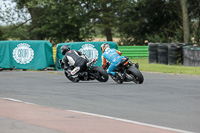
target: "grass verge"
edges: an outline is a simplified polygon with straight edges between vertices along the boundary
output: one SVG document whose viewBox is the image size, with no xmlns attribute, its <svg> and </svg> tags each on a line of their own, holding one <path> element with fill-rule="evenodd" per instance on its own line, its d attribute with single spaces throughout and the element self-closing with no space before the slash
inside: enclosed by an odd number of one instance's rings
<svg viewBox="0 0 200 133">
<path fill-rule="evenodd" d="M 181 74 L 196 75 L 200 75 L 200 67 L 191 67 L 180 65 L 172 65 L 156 64 L 150 64 L 148 63 L 148 59 L 132 59 L 130 60 L 134 63 L 139 63 L 140 69 L 139 67 L 140 71 L 153 72 L 169 73 L 177 74 Z"/>
</svg>

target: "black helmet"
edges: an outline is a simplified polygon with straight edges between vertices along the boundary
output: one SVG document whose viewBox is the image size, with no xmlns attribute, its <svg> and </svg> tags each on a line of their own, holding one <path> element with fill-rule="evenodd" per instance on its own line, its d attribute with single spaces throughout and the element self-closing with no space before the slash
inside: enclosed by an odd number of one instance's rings
<svg viewBox="0 0 200 133">
<path fill-rule="evenodd" d="M 68 45 L 64 45 L 61 47 L 61 51 L 62 55 L 65 55 L 69 50 L 70 52 L 70 47 Z"/>
</svg>

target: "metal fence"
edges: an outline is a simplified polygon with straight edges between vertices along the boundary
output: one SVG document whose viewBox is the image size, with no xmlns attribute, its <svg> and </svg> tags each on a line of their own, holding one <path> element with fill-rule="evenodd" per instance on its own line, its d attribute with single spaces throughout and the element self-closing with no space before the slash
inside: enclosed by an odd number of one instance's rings
<svg viewBox="0 0 200 133">
<path fill-rule="evenodd" d="M 130 58 L 131 59 L 143 58 L 147 59 L 149 55 L 148 46 L 118 46 L 118 50 L 121 51 L 123 56 L 126 56 Z M 55 62 L 56 54 L 56 47 L 53 47 L 53 56 Z"/>
<path fill-rule="evenodd" d="M 118 50 L 121 51 L 123 56 L 126 56 L 132 59 L 144 58 L 147 59 L 149 55 L 148 46 L 118 46 Z"/>
</svg>

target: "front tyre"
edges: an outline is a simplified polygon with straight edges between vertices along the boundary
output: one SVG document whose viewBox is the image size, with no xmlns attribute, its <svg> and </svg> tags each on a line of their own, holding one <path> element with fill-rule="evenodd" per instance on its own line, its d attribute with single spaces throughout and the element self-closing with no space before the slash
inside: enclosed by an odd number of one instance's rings
<svg viewBox="0 0 200 133">
<path fill-rule="evenodd" d="M 106 71 L 102 68 L 98 66 L 93 66 L 90 71 L 90 72 L 93 76 L 94 74 L 97 81 L 98 80 L 100 82 L 106 82 L 107 81 L 109 76 L 108 75 Z"/>
<path fill-rule="evenodd" d="M 128 68 L 128 72 L 127 72 L 133 79 L 134 77 L 134 82 L 137 84 L 142 84 L 144 80 L 144 78 L 142 74 L 136 67 L 131 66 Z"/>
</svg>

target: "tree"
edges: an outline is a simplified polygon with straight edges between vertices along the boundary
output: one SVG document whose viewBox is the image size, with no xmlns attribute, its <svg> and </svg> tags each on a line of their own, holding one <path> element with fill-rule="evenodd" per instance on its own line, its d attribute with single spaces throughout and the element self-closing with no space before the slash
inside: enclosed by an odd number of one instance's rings
<svg viewBox="0 0 200 133">
<path fill-rule="evenodd" d="M 88 12 L 88 16 L 90 16 L 91 22 L 89 23 L 93 24 L 93 27 L 98 27 L 98 29 L 101 29 L 101 33 L 105 36 L 106 36 L 107 41 L 112 41 L 113 35 L 113 29 L 119 26 L 117 24 L 118 19 L 117 14 L 116 15 L 118 8 L 120 8 L 121 3 L 125 2 L 124 1 L 116 0 L 111 0 L 113 1 L 107 0 L 85 0 L 83 5 L 87 11 Z"/>
<path fill-rule="evenodd" d="M 52 1 L 46 0 L 34 0 L 30 1 L 22 0 L 16 0 L 18 7 L 21 8 L 25 6 L 28 10 L 31 16 L 31 23 L 30 27 L 31 39 L 48 39 L 56 43 L 59 42 L 63 42 L 67 40 L 80 41 L 81 41 L 89 36 L 91 36 L 90 32 L 92 32 L 92 29 L 89 23 L 90 19 L 87 17 L 87 13 L 85 9 L 82 8 L 82 1 L 78 0 L 64 1 L 66 0 L 56 0 Z"/>
<path fill-rule="evenodd" d="M 129 0 L 124 1 L 120 0 L 72 0 L 68 1 L 64 0 L 33 0 L 29 1 L 25 0 L 13 0 L 17 2 L 16 12 L 18 8 L 18 15 L 24 17 L 23 21 L 14 25 L 13 29 L 15 30 L 28 22 L 28 24 L 22 28 L 27 28 L 29 39 L 48 39 L 55 43 L 67 41 L 83 41 L 94 36 L 94 30 L 97 26 L 102 35 L 106 36 L 107 41 L 112 41 L 113 35 L 116 30 L 119 34 L 122 41 L 118 44 L 129 45 L 143 45 L 146 39 L 153 42 L 182 42 L 183 38 L 185 43 L 189 40 L 190 35 L 199 40 L 200 36 L 200 1 L 192 0 L 188 1 L 184 0 Z M 8 21 L 12 22 L 12 20 L 16 19 L 8 9 L 7 11 L 7 17 L 0 9 L 0 17 Z M 30 14 L 28 17 L 22 13 L 24 10 Z M 1 34 L 10 33 L 8 32 L 4 32 Z M 8 18 L 10 15 L 13 19 Z"/>
<path fill-rule="evenodd" d="M 190 36 L 193 37 L 194 37 L 195 41 L 196 42 L 200 43 L 200 1 L 193 0 L 189 0 L 188 2 L 187 0 L 188 13 L 190 29 Z"/>
<path fill-rule="evenodd" d="M 5 40 L 4 36 L 2 35 L 4 34 L 2 29 L 1 28 L 0 26 L 0 40 Z"/>
<path fill-rule="evenodd" d="M 190 35 L 189 20 L 188 13 L 187 4 L 187 0 L 180 0 L 181 5 L 182 9 L 182 13 L 183 27 L 184 41 L 185 43 L 188 42 Z"/>
<path fill-rule="evenodd" d="M 120 19 L 119 20 L 119 26 L 120 24 L 119 31 L 120 33 L 123 37 L 125 41 L 124 42 L 128 45 L 143 45 L 145 40 L 148 39 L 149 41 L 160 42 L 169 42 L 179 40 L 181 39 L 181 32 L 180 27 L 181 23 L 181 19 L 175 11 L 180 12 L 179 4 L 181 4 L 176 0 L 156 0 L 152 1 L 146 0 L 140 0 L 136 1 L 132 0 L 129 0 L 129 1 L 123 4 L 119 14 Z"/>
</svg>

